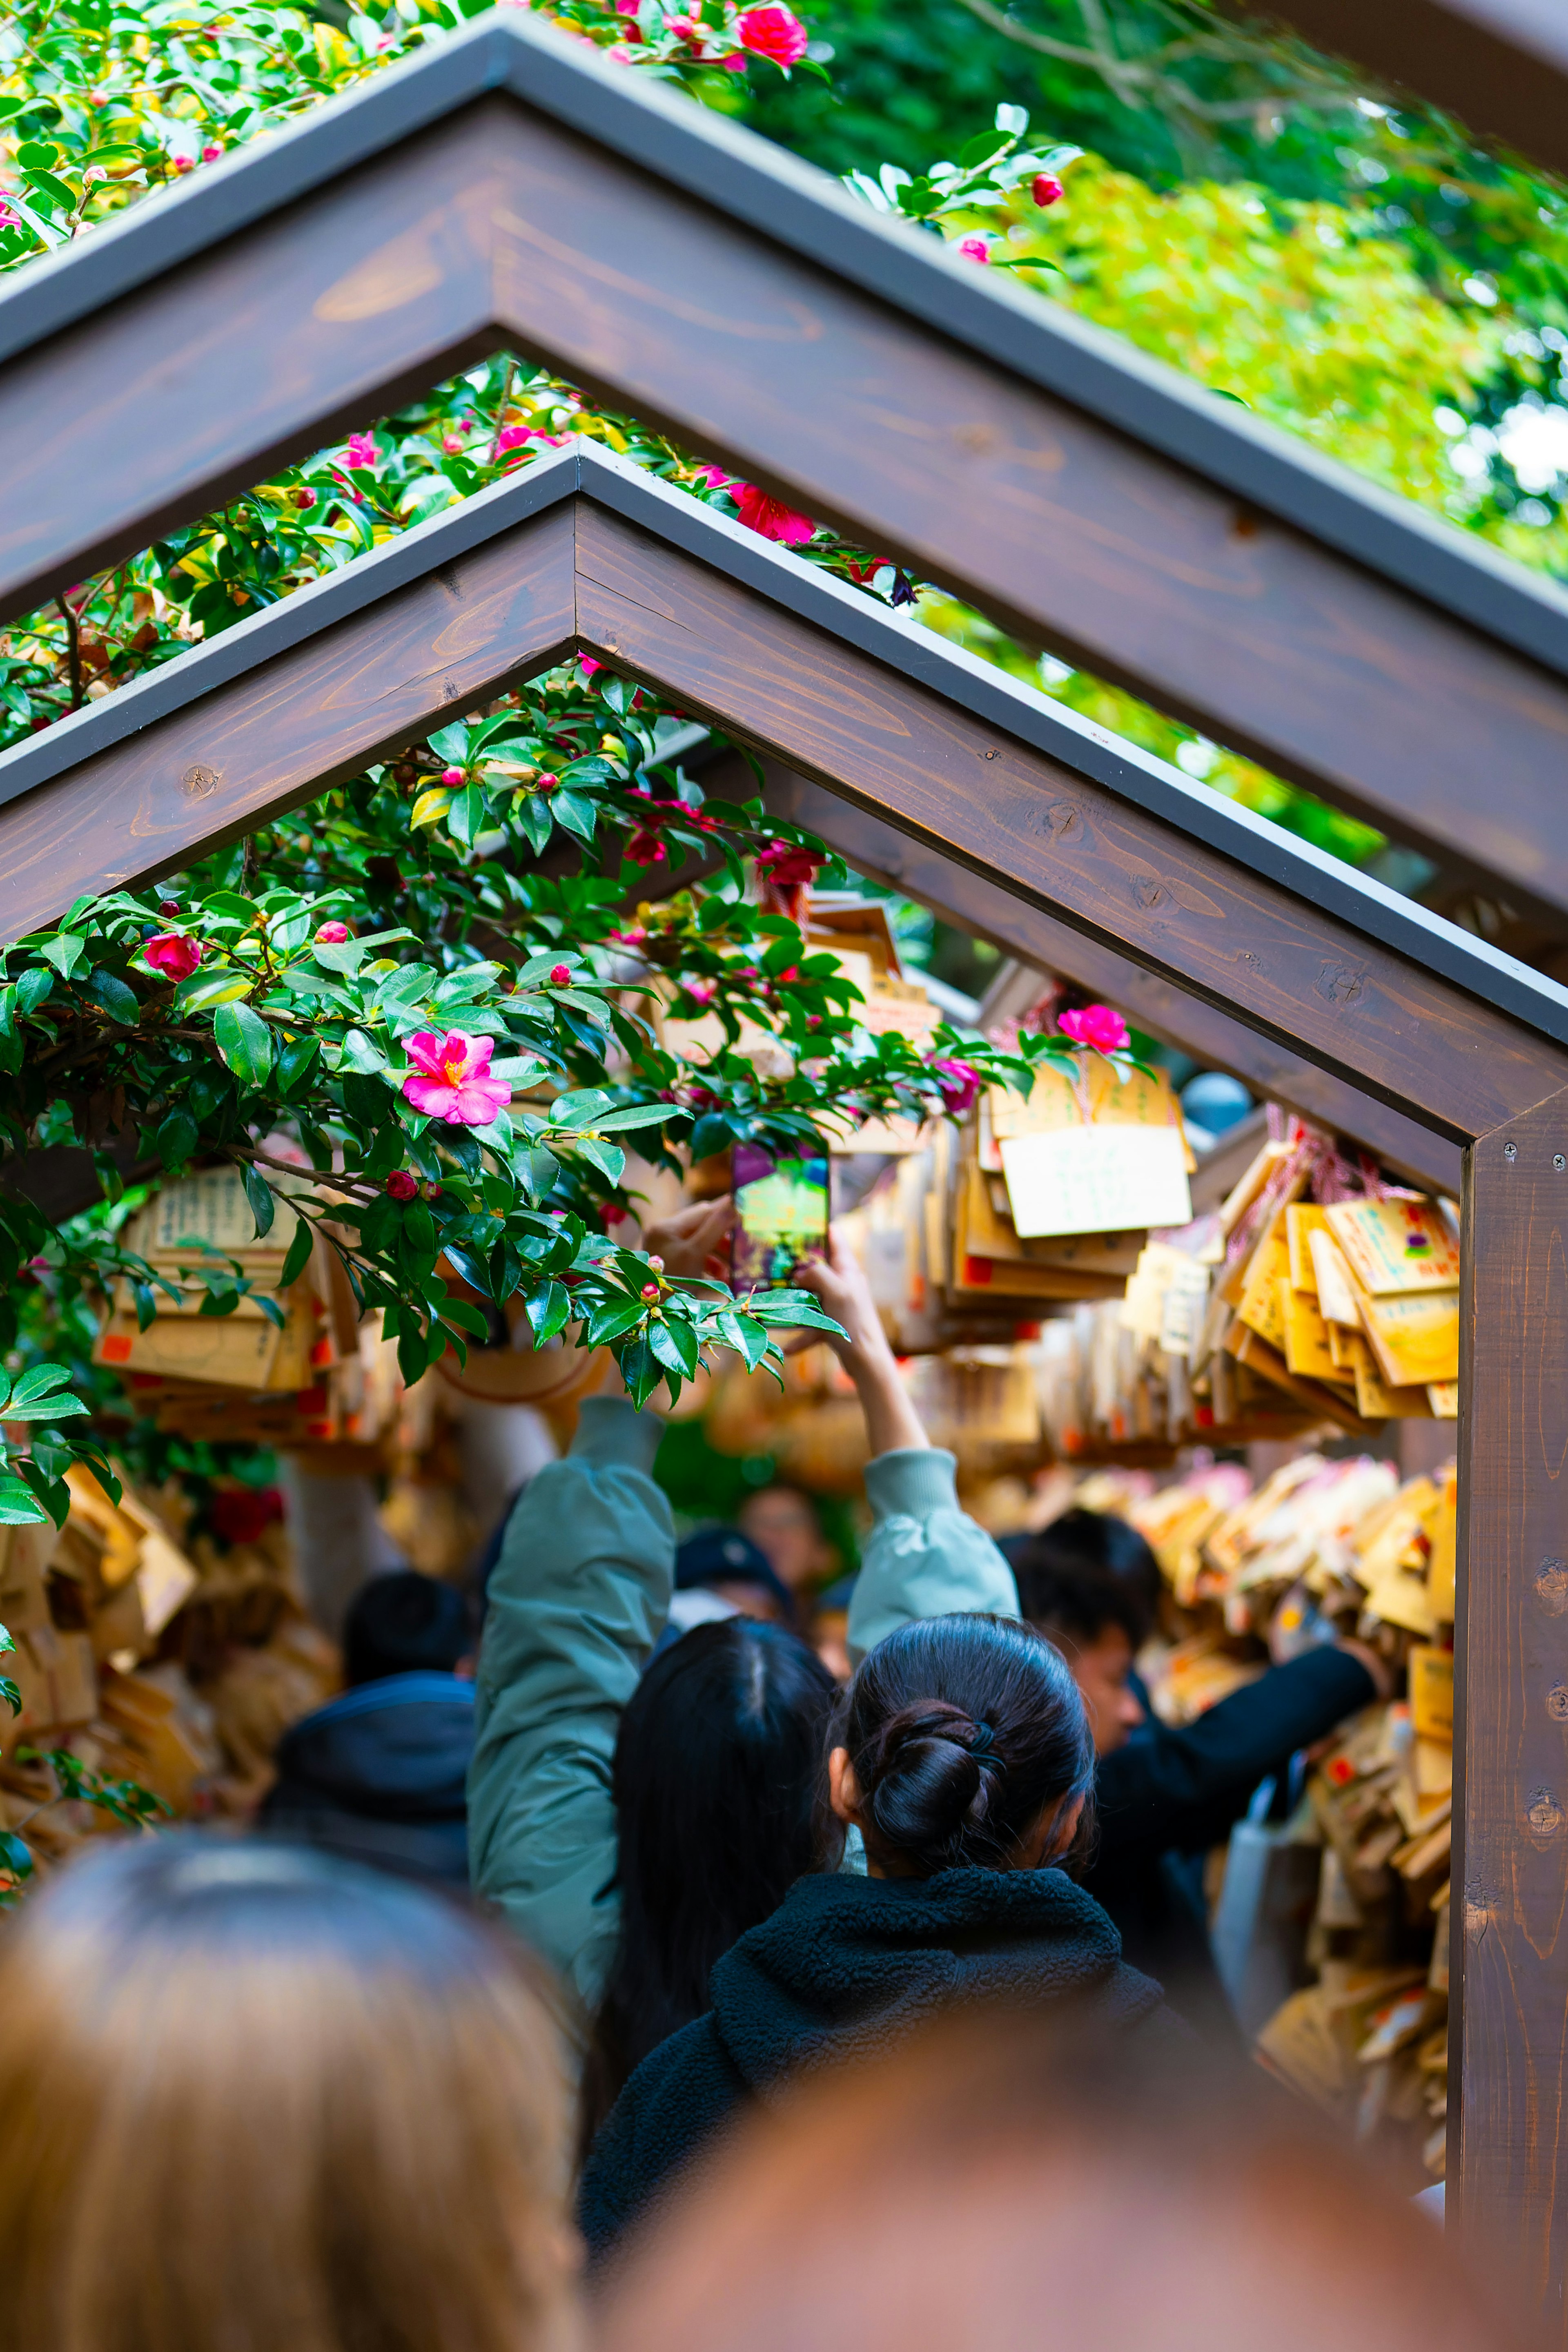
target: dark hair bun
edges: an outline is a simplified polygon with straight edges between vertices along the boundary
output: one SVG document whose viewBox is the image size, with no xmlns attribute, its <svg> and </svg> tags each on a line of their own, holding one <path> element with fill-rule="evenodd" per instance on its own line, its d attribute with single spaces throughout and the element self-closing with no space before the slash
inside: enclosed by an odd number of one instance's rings
<svg viewBox="0 0 1568 2352">
<path fill-rule="evenodd" d="M 957 1863 L 966 1833 L 981 1828 L 989 1810 L 990 1790 L 1002 1762 L 977 1725 L 957 1706 L 936 1699 L 901 1708 L 883 1725 L 866 1794 L 874 1824 L 884 1840 L 932 1872 Z"/>
<path fill-rule="evenodd" d="M 1093 1748 L 1082 1702 L 1061 1653 L 1028 1624 L 967 1612 L 904 1625 L 888 1635 L 862 1661 L 845 1703 L 841 1738 L 860 1795 L 858 1812 L 871 1864 L 894 1874 L 930 1875 L 959 1867 L 1010 1868 L 1044 1852 L 1035 1836 L 1048 1808 L 1087 1798 L 1093 1780 Z"/>
</svg>

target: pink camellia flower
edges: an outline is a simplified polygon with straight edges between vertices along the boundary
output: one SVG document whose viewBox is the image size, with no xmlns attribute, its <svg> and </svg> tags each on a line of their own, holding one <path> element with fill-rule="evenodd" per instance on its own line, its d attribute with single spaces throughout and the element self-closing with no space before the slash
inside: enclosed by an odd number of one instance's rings
<svg viewBox="0 0 1568 2352">
<path fill-rule="evenodd" d="M 409 1171 L 398 1170 L 388 1175 L 383 1188 L 387 1195 L 396 1201 L 405 1202 L 415 1198 L 420 1189 L 418 1179 Z"/>
<path fill-rule="evenodd" d="M 637 948 L 645 943 L 648 934 L 645 927 L 636 924 L 610 931 L 609 938 L 620 943 Z"/>
<path fill-rule="evenodd" d="M 717 983 L 714 980 L 698 978 L 687 981 L 685 984 L 687 995 L 699 1005 L 706 1006 L 713 1003 L 717 993 Z"/>
<path fill-rule="evenodd" d="M 564 963 L 558 963 L 551 968 L 549 976 L 549 984 L 558 987 L 565 986 L 570 983 L 571 975 L 570 967 Z"/>
<path fill-rule="evenodd" d="M 578 661 L 580 674 L 584 682 L 590 681 L 605 667 L 601 663 L 585 655 L 579 655 Z"/>
<path fill-rule="evenodd" d="M 315 942 L 319 945 L 343 944 L 351 937 L 348 924 L 340 919 L 329 919 L 319 926 L 315 935 Z"/>
<path fill-rule="evenodd" d="M 193 169 L 195 161 L 194 157 L 188 154 L 177 154 L 171 159 L 172 170 L 177 173 L 183 174 Z"/>
<path fill-rule="evenodd" d="M 23 226 L 20 217 L 6 200 L 0 198 L 0 229 Z"/>
<path fill-rule="evenodd" d="M 625 846 L 625 856 L 631 862 L 643 866 L 650 866 L 667 862 L 667 851 L 664 844 L 655 833 L 640 828 L 631 835 Z"/>
<path fill-rule="evenodd" d="M 380 452 L 373 434 L 350 434 L 346 446 L 346 462 L 350 468 L 373 467 L 380 462 Z"/>
<path fill-rule="evenodd" d="M 1126 1050 L 1130 1043 L 1129 1033 L 1122 1016 L 1105 1005 L 1096 1004 L 1060 1014 L 1058 1024 L 1060 1031 L 1076 1042 L 1105 1055 Z"/>
<path fill-rule="evenodd" d="M 415 1110 L 454 1126 L 488 1127 L 511 1100 L 511 1085 L 488 1076 L 494 1040 L 453 1031 L 443 1037 L 422 1032 L 406 1040 L 406 1052 L 415 1069 L 404 1082 L 401 1092 Z"/>
<path fill-rule="evenodd" d="M 1030 184 L 1030 192 L 1036 205 L 1046 209 L 1058 202 L 1064 194 L 1062 182 L 1054 173 L 1043 173 L 1034 176 Z"/>
<path fill-rule="evenodd" d="M 202 151 L 202 160 L 206 163 L 216 162 L 225 152 L 224 147 L 220 144 L 214 142 L 204 145 Z"/>
<path fill-rule="evenodd" d="M 743 51 L 736 51 L 721 60 L 722 69 L 734 73 L 743 73 L 748 70 L 749 60 L 747 55 Z"/>
<path fill-rule="evenodd" d="M 441 782 L 444 785 L 455 787 L 462 783 L 464 772 L 460 767 L 449 766 L 442 772 Z"/>
<path fill-rule="evenodd" d="M 182 981 L 196 970 L 203 959 L 204 950 L 202 943 L 186 935 L 168 933 L 155 936 L 145 942 L 142 950 L 143 959 L 152 970 L 173 981 Z"/>
<path fill-rule="evenodd" d="M 443 436 L 442 447 L 445 454 L 461 454 L 465 446 L 460 434 L 450 432 Z"/>
<path fill-rule="evenodd" d="M 709 466 L 697 469 L 697 480 L 706 481 L 709 488 L 716 490 L 737 489 L 744 487 L 715 467 Z"/>
<path fill-rule="evenodd" d="M 789 545 L 800 544 L 810 539 L 816 527 L 812 519 L 772 498 L 757 486 L 749 483 L 735 485 L 740 523 L 768 540 Z"/>
<path fill-rule="evenodd" d="M 763 4 L 748 8 L 737 18 L 737 34 L 744 47 L 784 68 L 794 67 L 804 57 L 810 38 L 805 25 L 779 0 L 763 0 Z"/>
<path fill-rule="evenodd" d="M 988 264 L 989 257 L 988 241 L 983 236 L 976 235 L 966 237 L 959 241 L 957 250 L 965 257 L 981 264 Z"/>
<path fill-rule="evenodd" d="M 758 879 L 782 886 L 810 885 L 825 862 L 822 856 L 806 848 L 776 840 L 767 845 L 756 858 L 756 872 Z"/>
<path fill-rule="evenodd" d="M 956 1059 L 937 1059 L 932 1066 L 937 1080 L 945 1109 L 952 1116 L 963 1116 L 972 1107 L 984 1083 L 981 1073 L 967 1061 Z"/>
</svg>

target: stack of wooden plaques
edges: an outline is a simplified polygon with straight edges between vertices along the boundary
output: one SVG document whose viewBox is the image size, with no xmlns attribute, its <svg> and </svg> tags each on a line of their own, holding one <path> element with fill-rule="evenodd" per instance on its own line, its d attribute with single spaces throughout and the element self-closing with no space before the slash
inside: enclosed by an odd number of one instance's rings
<svg viewBox="0 0 1568 2352">
<path fill-rule="evenodd" d="M 226 1167 L 204 1171 L 160 1190 L 127 1227 L 123 1238 L 179 1295 L 156 1287 L 153 1320 L 142 1330 L 130 1284 L 120 1283 L 94 1349 L 94 1360 L 119 1372 L 138 1411 L 154 1416 L 161 1429 L 185 1436 L 287 1446 L 373 1437 L 392 1405 L 378 1332 L 362 1327 L 338 1255 L 319 1231 L 303 1276 L 281 1294 L 277 1287 L 298 1219 L 282 1201 L 270 1233 L 259 1239 L 238 1171 Z M 253 1286 L 228 1313 L 208 1313 L 209 1280 L 224 1276 L 232 1261 Z M 282 1310 L 281 1327 L 263 1309 L 263 1297 Z"/>
</svg>

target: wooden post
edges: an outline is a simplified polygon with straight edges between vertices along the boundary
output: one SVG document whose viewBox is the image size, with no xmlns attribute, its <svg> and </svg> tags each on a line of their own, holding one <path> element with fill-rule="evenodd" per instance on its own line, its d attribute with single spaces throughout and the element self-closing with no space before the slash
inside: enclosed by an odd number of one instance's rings
<svg viewBox="0 0 1568 2352">
<path fill-rule="evenodd" d="M 1478 2251 L 1511 2261 L 1556 2333 L 1563 2331 L 1568 2257 L 1568 1088 L 1477 1139 L 1466 1158 L 1459 1540 L 1457 1624 L 1456 1764 L 1450 2082 L 1458 2094 L 1449 2139 L 1450 2221 Z"/>
</svg>

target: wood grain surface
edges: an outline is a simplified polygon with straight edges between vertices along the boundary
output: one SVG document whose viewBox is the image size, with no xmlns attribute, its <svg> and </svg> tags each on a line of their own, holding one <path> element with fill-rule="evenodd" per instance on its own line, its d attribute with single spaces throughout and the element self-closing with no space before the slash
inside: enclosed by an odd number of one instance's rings
<svg viewBox="0 0 1568 2352">
<path fill-rule="evenodd" d="M 9 471 L 0 528 L 0 618 L 15 613 L 333 437 L 502 340 L 975 603 L 1009 628 L 1112 678 L 1448 862 L 1492 875 L 1520 908 L 1568 908 L 1568 838 L 1554 801 L 1568 754 L 1568 683 L 1215 488 L 1094 417 L 1009 373 L 498 93 L 150 285 L 0 373 L 0 449 L 26 453 Z"/>
<path fill-rule="evenodd" d="M 1077 928 L 1460 1142 L 1568 1083 L 1568 1054 L 1421 969 L 962 711 L 602 511 L 579 505 L 579 630 L 589 649 L 718 719 L 735 735 L 876 812 L 920 841 Z"/>
<path fill-rule="evenodd" d="M 0 938 L 11 940 L 57 919 L 78 893 L 128 887 L 169 872 L 223 841 L 247 833 L 518 679 L 566 656 L 575 643 L 572 514 L 563 506 L 507 533 L 144 730 L 0 809 Z"/>
<path fill-rule="evenodd" d="M 1303 1117 L 1363 1143 L 1388 1165 L 1458 1199 L 1463 1176 L 1459 1147 L 1146 970 L 1120 951 L 1048 914 L 841 796 L 768 761 L 764 762 L 768 807 L 816 832 L 857 871 L 899 889 L 952 922 L 1028 963 L 1074 981 L 1128 1014 L 1135 1025 L 1210 1067 L 1228 1070 L 1260 1097 L 1282 1103 Z M 704 768 L 704 781 L 724 789 L 714 769 Z"/>
<path fill-rule="evenodd" d="M 1555 2337 L 1563 2336 L 1568 2256 L 1568 1090 L 1480 1139 L 1467 1156 L 1461 1339 L 1460 1508 L 1458 1580 L 1453 1981 L 1458 2032 L 1449 2079 L 1460 2094 L 1449 2140 L 1450 2222 L 1480 2251 L 1517 2262 Z"/>
</svg>

